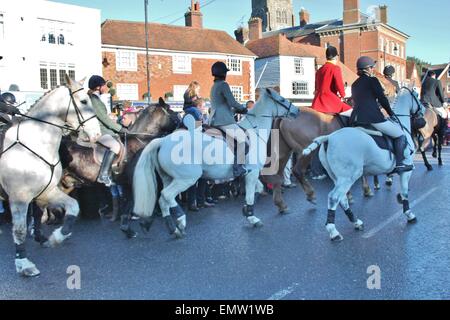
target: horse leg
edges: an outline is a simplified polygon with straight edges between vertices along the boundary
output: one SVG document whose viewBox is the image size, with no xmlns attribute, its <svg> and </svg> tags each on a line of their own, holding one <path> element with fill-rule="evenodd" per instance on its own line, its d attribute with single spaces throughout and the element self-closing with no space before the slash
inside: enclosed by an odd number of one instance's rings
<svg viewBox="0 0 450 320">
<path fill-rule="evenodd" d="M 298 159 L 292 171 L 296 178 L 299 182 L 305 193 L 308 201 L 314 204 L 318 204 L 316 202 L 316 197 L 314 188 L 306 177 L 306 171 L 311 161 L 311 157 L 309 156 L 302 156 L 302 157 Z"/>
<path fill-rule="evenodd" d="M 403 205 L 403 213 L 406 215 L 408 223 L 413 223 L 417 221 L 416 217 L 412 212 L 409 206 L 409 183 L 412 173 L 412 171 L 408 172 L 405 172 L 400 175 L 401 191 L 401 193 L 397 195 L 397 199 L 399 203 Z"/>
<path fill-rule="evenodd" d="M 179 206 L 175 199 L 177 195 L 186 190 L 196 182 L 200 177 L 196 176 L 188 179 L 174 179 L 170 182 L 168 186 L 164 188 L 161 192 L 161 196 L 159 201 L 161 208 L 163 217 L 165 220 L 170 233 L 174 235 L 178 238 L 180 238 L 183 236 L 186 225 L 186 216 L 183 210 Z M 173 220 L 171 213 L 175 215 L 176 221 Z"/>
<path fill-rule="evenodd" d="M 363 188 L 364 196 L 367 197 L 373 197 L 374 195 L 373 191 L 371 189 L 368 180 L 369 179 L 365 176 L 362 177 L 363 184 Z"/>
<path fill-rule="evenodd" d="M 274 203 L 278 208 L 279 214 L 286 214 L 290 212 L 282 196 L 282 185 L 284 178 L 283 176 L 284 170 L 290 156 L 290 154 L 286 155 L 281 153 L 279 161 L 279 166 L 277 174 L 271 177 L 270 182 L 272 184 L 273 198 Z"/>
<path fill-rule="evenodd" d="M 390 174 L 389 176 L 388 174 L 385 182 L 386 186 L 391 187 L 393 184 L 393 175 Z"/>
<path fill-rule="evenodd" d="M 259 170 L 253 170 L 245 176 L 246 195 L 246 204 L 243 209 L 243 214 L 247 219 L 250 224 L 255 227 L 261 227 L 263 224 L 260 219 L 254 216 L 254 211 L 255 191 L 257 182 L 259 178 Z"/>
<path fill-rule="evenodd" d="M 350 222 L 354 224 L 355 230 L 361 231 L 364 230 L 364 225 L 362 221 L 353 213 L 349 205 L 347 198 L 344 197 L 340 202 L 340 205 L 341 207 L 344 211 Z"/>
<path fill-rule="evenodd" d="M 442 156 L 441 157 L 442 151 L 442 147 L 444 138 L 444 134 L 443 133 L 439 133 L 438 138 L 438 165 L 441 166 L 443 165 Z"/>
<path fill-rule="evenodd" d="M 50 247 L 54 247 L 60 244 L 72 235 L 72 229 L 75 222 L 78 216 L 79 212 L 79 206 L 76 200 L 67 195 L 58 188 L 55 188 L 47 194 L 49 204 L 48 209 L 60 209 L 64 210 L 65 214 L 63 226 L 58 228 L 54 230 L 48 241 L 46 241 L 44 245 Z"/>
<path fill-rule="evenodd" d="M 48 240 L 42 233 L 41 227 L 42 225 L 43 210 L 34 202 L 32 204 L 32 212 L 34 223 L 34 227 L 33 225 L 34 231 L 34 240 L 39 243 L 42 244 L 46 242 Z"/>
<path fill-rule="evenodd" d="M 374 177 L 374 189 L 376 190 L 380 190 L 381 188 L 379 181 L 379 179 L 377 175 L 375 176 Z"/>
<path fill-rule="evenodd" d="M 123 200 L 125 200 L 123 207 L 119 207 L 120 223 L 120 230 L 125 234 L 127 238 L 134 238 L 138 235 L 130 226 L 132 214 L 133 204 L 133 198 L 131 189 L 127 186 L 123 186 Z M 142 224 L 145 219 L 141 219 L 140 223 L 142 227 Z"/>
<path fill-rule="evenodd" d="M 433 158 L 437 158 L 437 147 L 438 143 L 439 133 L 435 133 L 432 135 L 433 143 L 433 149 L 432 156 Z"/>
<path fill-rule="evenodd" d="M 433 169 L 433 168 L 429 163 L 426 156 L 426 152 L 423 150 L 421 150 L 421 154 L 424 161 L 424 163 L 428 171 L 434 170 Z"/>
<path fill-rule="evenodd" d="M 30 277 L 39 275 L 40 271 L 36 268 L 35 264 L 30 261 L 27 257 L 25 245 L 26 238 L 27 232 L 27 219 L 28 203 L 21 202 L 17 202 L 11 199 L 10 200 L 10 207 L 12 216 L 13 230 L 13 237 L 16 248 L 15 263 L 17 273 L 24 276 Z"/>
<path fill-rule="evenodd" d="M 335 225 L 335 218 L 336 210 L 338 206 L 343 201 L 346 209 L 349 209 L 347 199 L 346 201 L 347 194 L 352 184 L 349 179 L 340 179 L 338 178 L 333 189 L 328 196 L 328 212 L 326 226 L 326 230 L 328 231 L 331 241 L 342 241 L 343 239 L 342 235 L 340 234 Z"/>
</svg>

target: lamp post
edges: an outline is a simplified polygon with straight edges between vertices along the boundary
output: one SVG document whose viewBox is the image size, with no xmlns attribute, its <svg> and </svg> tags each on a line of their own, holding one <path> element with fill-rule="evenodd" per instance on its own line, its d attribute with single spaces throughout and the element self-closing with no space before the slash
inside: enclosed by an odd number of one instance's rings
<svg viewBox="0 0 450 320">
<path fill-rule="evenodd" d="M 148 24 L 148 0 L 144 0 L 145 12 L 145 26 L 146 46 L 146 64 L 147 84 L 147 102 L 149 106 L 151 102 L 150 89 L 150 79 L 149 60 L 149 43 Z"/>
</svg>

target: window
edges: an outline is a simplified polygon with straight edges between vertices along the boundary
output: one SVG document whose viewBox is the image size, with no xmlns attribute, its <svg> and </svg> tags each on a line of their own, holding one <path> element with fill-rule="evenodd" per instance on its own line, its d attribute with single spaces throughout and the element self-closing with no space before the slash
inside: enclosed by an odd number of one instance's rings
<svg viewBox="0 0 450 320">
<path fill-rule="evenodd" d="M 66 83 L 66 77 L 65 79 L 66 71 L 64 69 L 60 69 L 59 71 L 59 75 L 60 83 L 61 85 L 65 85 Z"/>
<path fill-rule="evenodd" d="M 50 86 L 52 90 L 58 86 L 57 71 L 56 69 L 50 69 Z"/>
<path fill-rule="evenodd" d="M 49 89 L 48 88 L 48 73 L 46 68 L 41 68 L 40 70 L 40 74 L 41 88 L 45 90 Z"/>
<path fill-rule="evenodd" d="M 284 11 L 282 13 L 282 23 L 287 24 L 288 20 L 287 19 L 287 13 L 288 12 Z"/>
<path fill-rule="evenodd" d="M 71 79 L 75 79 L 75 70 L 70 70 L 69 69 L 68 74 Z"/>
<path fill-rule="evenodd" d="M 132 51 L 118 50 L 116 56 L 116 69 L 119 71 L 137 71 L 137 53 Z"/>
<path fill-rule="evenodd" d="M 299 58 L 295 58 L 294 60 L 295 68 L 295 73 L 299 75 L 304 75 L 304 68 L 303 59 Z"/>
<path fill-rule="evenodd" d="M 236 101 L 241 102 L 243 101 L 243 87 L 241 86 L 231 86 L 231 91 L 233 95 L 236 100 Z"/>
<path fill-rule="evenodd" d="M 293 95 L 308 95 L 309 93 L 308 82 L 303 82 L 305 81 L 297 82 L 297 81 L 292 83 L 292 91 Z"/>
<path fill-rule="evenodd" d="M 65 43 L 64 35 L 63 34 L 59 34 L 58 39 L 58 44 L 62 45 L 66 44 Z"/>
<path fill-rule="evenodd" d="M 450 78 L 450 68 L 449 66 L 447 77 Z"/>
<path fill-rule="evenodd" d="M 231 58 L 227 59 L 227 66 L 229 70 L 230 68 L 230 73 L 239 74 L 241 74 L 242 70 L 242 63 L 241 59 L 234 58 Z"/>
<path fill-rule="evenodd" d="M 276 19 L 277 23 L 281 23 L 282 18 L 281 15 L 281 11 L 277 10 L 276 13 Z"/>
<path fill-rule="evenodd" d="M 175 101 L 184 101 L 184 94 L 188 88 L 188 85 L 174 85 L 173 90 L 173 97 Z"/>
<path fill-rule="evenodd" d="M 172 60 L 173 62 L 173 73 L 181 73 L 190 74 L 192 70 L 191 65 L 191 57 L 186 55 L 175 55 Z"/>
<path fill-rule="evenodd" d="M 380 37 L 380 50 L 384 52 L 384 48 L 385 50 L 384 45 L 385 47 L 384 39 L 383 37 Z"/>
<path fill-rule="evenodd" d="M 138 85 L 136 84 L 117 84 L 116 89 L 117 87 L 117 96 L 119 100 L 127 100 L 134 101 L 139 100 L 138 89 Z"/>
<path fill-rule="evenodd" d="M 447 83 L 447 92 L 450 93 L 450 83 Z"/>
</svg>

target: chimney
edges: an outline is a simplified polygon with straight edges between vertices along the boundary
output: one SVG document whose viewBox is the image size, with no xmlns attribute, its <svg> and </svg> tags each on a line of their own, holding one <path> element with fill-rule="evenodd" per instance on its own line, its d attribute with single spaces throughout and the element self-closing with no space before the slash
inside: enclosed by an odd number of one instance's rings
<svg viewBox="0 0 450 320">
<path fill-rule="evenodd" d="M 360 1 L 358 0 L 344 0 L 344 1 L 343 24 L 346 25 L 351 24 L 355 24 L 360 22 Z"/>
<path fill-rule="evenodd" d="M 380 22 L 384 24 L 386 24 L 388 23 L 387 6 L 385 5 L 383 5 L 379 7 L 380 15 Z"/>
<path fill-rule="evenodd" d="M 309 23 L 310 19 L 310 15 L 308 11 L 302 8 L 300 12 L 300 26 L 303 27 Z"/>
<path fill-rule="evenodd" d="M 244 27 L 239 27 L 238 29 L 234 31 L 236 40 L 242 44 L 245 44 L 249 39 L 249 29 L 248 29 Z"/>
<path fill-rule="evenodd" d="M 262 37 L 262 19 L 258 17 L 254 17 L 249 20 L 249 40 L 254 40 L 261 39 Z"/>
<path fill-rule="evenodd" d="M 203 28 L 203 15 L 200 10 L 200 3 L 197 1 L 191 0 L 191 5 L 190 10 L 186 13 L 185 14 L 185 23 L 186 27 L 201 28 L 199 29 Z"/>
</svg>

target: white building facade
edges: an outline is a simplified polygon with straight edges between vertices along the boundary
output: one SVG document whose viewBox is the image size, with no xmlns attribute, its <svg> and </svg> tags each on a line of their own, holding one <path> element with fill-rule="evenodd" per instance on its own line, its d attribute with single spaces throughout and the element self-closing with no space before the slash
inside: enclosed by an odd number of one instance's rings
<svg viewBox="0 0 450 320">
<path fill-rule="evenodd" d="M 0 88 L 1 92 L 10 90 L 11 85 L 16 85 L 23 92 L 33 92 L 36 96 L 63 84 L 65 73 L 78 80 L 102 72 L 101 57 L 101 17 L 100 10 L 42 0 L 1 0 L 0 5 Z"/>
</svg>

